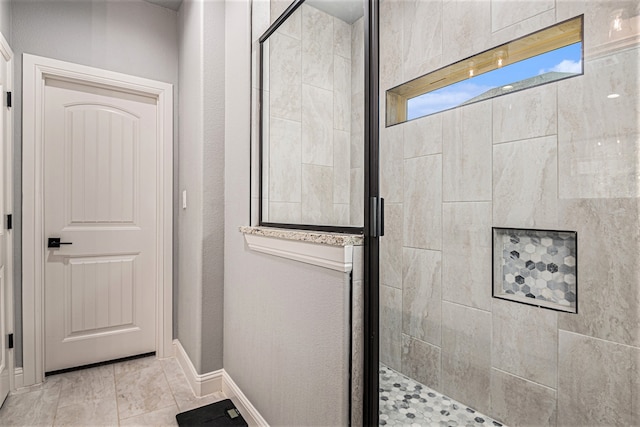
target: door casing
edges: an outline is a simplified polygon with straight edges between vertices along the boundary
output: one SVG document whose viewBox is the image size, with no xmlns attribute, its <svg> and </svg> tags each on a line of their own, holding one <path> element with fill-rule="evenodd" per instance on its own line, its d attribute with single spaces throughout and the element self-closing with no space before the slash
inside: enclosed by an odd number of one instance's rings
<svg viewBox="0 0 640 427">
<path fill-rule="evenodd" d="M 13 166 L 14 156 L 13 127 L 13 117 L 12 108 L 5 108 L 6 102 L 5 94 L 1 92 L 2 102 L 1 112 L 4 116 L 3 135 L 0 135 L 0 142 L 8 145 L 2 148 L 3 152 L 0 156 L 3 166 L 0 170 L 4 171 L 4 176 L 0 177 L 3 181 L 4 189 L 4 210 L 0 214 L 2 218 L 0 224 L 0 233 L 5 235 L 6 242 L 5 269 L 5 317 L 6 333 L 11 335 L 14 331 L 13 268 L 13 232 L 6 229 L 6 219 L 3 215 L 13 213 Z M 6 62 L 6 81 L 3 89 L 7 92 L 13 92 L 13 52 L 4 36 L 0 32 L 0 54 Z M 7 368 L 9 372 L 10 390 L 14 389 L 14 372 L 15 368 L 14 349 L 9 349 Z M 1 337 L 0 342 L 4 346 L 6 337 Z"/>
<path fill-rule="evenodd" d="M 45 79 L 52 78 L 109 89 L 145 95 L 156 99 L 158 119 L 157 192 L 157 222 L 156 235 L 157 241 L 156 260 L 158 281 L 156 287 L 156 357 L 169 357 L 172 353 L 172 251 L 173 147 L 173 85 L 166 83 L 33 55 L 23 54 L 23 166 L 22 171 L 23 189 L 22 288 L 23 336 L 23 386 L 38 384 L 44 380 L 44 278 L 45 246 L 43 201 L 43 119 L 43 108 Z"/>
</svg>

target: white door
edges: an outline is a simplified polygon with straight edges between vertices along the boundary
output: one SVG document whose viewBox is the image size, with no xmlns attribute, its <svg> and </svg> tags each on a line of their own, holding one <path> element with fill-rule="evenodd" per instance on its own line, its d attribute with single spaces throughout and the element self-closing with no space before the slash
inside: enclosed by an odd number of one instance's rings
<svg viewBox="0 0 640 427">
<path fill-rule="evenodd" d="M 45 368 L 46 372 L 155 351 L 157 259 L 157 181 L 158 129 L 156 100 L 145 96 L 47 78 L 44 90 L 44 233 L 45 269 L 44 273 L 45 313 Z M 59 248 L 49 248 L 48 238 L 60 238 L 62 243 Z"/>
</svg>

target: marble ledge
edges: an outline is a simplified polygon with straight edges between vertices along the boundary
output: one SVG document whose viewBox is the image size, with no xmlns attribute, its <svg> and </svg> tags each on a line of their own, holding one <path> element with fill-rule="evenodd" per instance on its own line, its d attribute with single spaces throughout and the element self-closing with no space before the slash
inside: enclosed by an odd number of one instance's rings
<svg viewBox="0 0 640 427">
<path fill-rule="evenodd" d="M 253 227 L 243 226 L 238 229 L 243 233 L 247 246 L 250 250 L 321 267 L 346 273 L 353 271 L 354 246 L 362 246 L 364 241 L 362 236 L 323 232 L 281 229 L 266 227 Z"/>
<path fill-rule="evenodd" d="M 265 227 L 240 226 L 239 231 L 246 235 L 247 234 L 289 240 L 301 241 L 306 242 L 334 246 L 362 246 L 364 243 L 364 236 L 358 235 L 335 233 L 314 231 L 295 230 Z"/>
</svg>

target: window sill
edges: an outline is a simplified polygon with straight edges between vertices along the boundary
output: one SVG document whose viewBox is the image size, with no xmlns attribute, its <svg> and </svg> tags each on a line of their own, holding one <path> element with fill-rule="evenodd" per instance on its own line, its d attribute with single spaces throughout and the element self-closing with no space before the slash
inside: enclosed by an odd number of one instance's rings
<svg viewBox="0 0 640 427">
<path fill-rule="evenodd" d="M 353 246 L 363 246 L 364 238 L 360 235 L 350 235 L 335 233 L 327 233 L 315 231 L 306 231 L 281 229 L 266 227 L 250 227 L 244 226 L 239 229 L 244 235 L 247 245 L 251 250 L 322 267 L 346 273 L 351 272 L 353 267 Z"/>
</svg>

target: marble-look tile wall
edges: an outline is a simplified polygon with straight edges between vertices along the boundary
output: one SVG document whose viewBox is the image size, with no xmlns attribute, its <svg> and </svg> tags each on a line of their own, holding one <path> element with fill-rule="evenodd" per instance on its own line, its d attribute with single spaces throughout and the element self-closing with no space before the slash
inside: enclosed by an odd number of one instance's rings
<svg viewBox="0 0 640 427">
<path fill-rule="evenodd" d="M 268 74 L 265 95 L 265 106 L 269 129 L 264 146 L 264 158 L 268 160 L 268 172 L 265 176 L 263 213 L 264 219 L 273 222 L 330 225 L 362 225 L 362 162 L 364 90 L 363 20 L 350 24 L 304 3 L 268 40 Z M 272 2 L 271 12 L 281 12 L 282 2 Z"/>
<path fill-rule="evenodd" d="M 455 109 L 380 130 L 381 180 L 382 195 L 386 200 L 386 234 L 381 241 L 381 362 L 510 425 L 631 425 L 638 422 L 640 403 L 640 257 L 640 186 L 639 135 L 638 14 L 636 2 L 625 0 L 417 0 L 383 0 L 380 5 L 381 96 L 387 89 L 458 60 L 584 13 L 584 75 Z M 580 299 L 577 314 L 563 313 L 491 298 L 491 226 L 578 231 L 578 270 Z M 623 18 L 621 31 L 612 31 L 612 20 L 619 14 Z M 380 117 L 385 118 L 383 102 Z"/>
</svg>

